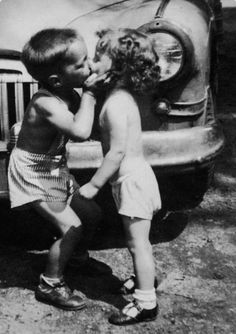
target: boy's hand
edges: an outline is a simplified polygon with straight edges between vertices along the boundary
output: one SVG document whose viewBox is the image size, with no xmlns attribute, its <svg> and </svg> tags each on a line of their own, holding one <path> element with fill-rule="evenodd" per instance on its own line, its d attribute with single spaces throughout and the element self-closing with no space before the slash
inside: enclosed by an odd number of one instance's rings
<svg viewBox="0 0 236 334">
<path fill-rule="evenodd" d="M 98 188 L 91 183 L 89 181 L 88 183 L 79 188 L 79 194 L 83 197 L 87 199 L 91 199 L 95 197 L 97 194 L 99 190 L 99 188 Z"/>
<path fill-rule="evenodd" d="M 107 72 L 101 75 L 97 75 L 96 73 L 91 74 L 84 83 L 84 89 L 87 90 L 92 90 L 90 91 L 95 92 L 98 90 L 102 88 L 108 84 L 110 80 L 110 72 Z"/>
</svg>

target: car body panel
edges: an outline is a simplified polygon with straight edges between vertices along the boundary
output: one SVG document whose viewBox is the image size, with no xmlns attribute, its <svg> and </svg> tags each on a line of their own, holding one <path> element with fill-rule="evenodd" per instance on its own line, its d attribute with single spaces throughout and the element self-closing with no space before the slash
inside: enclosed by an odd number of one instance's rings
<svg viewBox="0 0 236 334">
<path fill-rule="evenodd" d="M 91 1 L 83 0 L 52 0 L 54 1 L 46 0 L 2 0 L 0 3 L 0 48 L 6 48 L 21 51 L 24 44 L 31 36 L 33 34 L 42 29 L 50 27 L 63 27 L 80 15 L 83 15 L 88 12 L 96 10 L 105 5 L 108 5 L 118 1 L 114 0 L 95 0 Z"/>
</svg>

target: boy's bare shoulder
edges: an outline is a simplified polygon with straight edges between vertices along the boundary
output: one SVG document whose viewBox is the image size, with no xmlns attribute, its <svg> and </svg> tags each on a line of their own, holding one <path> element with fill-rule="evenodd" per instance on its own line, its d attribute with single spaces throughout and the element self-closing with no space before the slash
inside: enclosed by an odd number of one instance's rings
<svg viewBox="0 0 236 334">
<path fill-rule="evenodd" d="M 43 95 L 39 95 L 34 98 L 33 103 L 32 103 L 35 109 L 38 113 L 43 115 L 46 114 L 51 114 L 56 112 L 60 112 L 60 110 L 64 111 L 66 109 L 66 105 L 64 104 L 56 98 L 52 96 Z"/>
</svg>

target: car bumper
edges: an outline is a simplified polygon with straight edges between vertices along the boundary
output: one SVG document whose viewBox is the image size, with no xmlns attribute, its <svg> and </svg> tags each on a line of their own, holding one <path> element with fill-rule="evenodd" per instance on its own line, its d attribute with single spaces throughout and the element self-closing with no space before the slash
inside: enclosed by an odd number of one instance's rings
<svg viewBox="0 0 236 334">
<path fill-rule="evenodd" d="M 204 126 L 165 132 L 166 131 L 147 131 L 143 133 L 143 144 L 145 157 L 152 167 L 160 173 L 178 173 L 190 171 L 196 169 L 203 168 L 213 163 L 223 148 L 224 144 L 224 137 L 220 127 L 216 122 L 212 125 Z M 101 144 L 97 141 L 88 141 L 81 143 L 76 143 L 70 142 L 67 144 L 68 162 L 69 168 L 73 170 L 95 169 L 100 166 L 103 158 Z"/>
</svg>

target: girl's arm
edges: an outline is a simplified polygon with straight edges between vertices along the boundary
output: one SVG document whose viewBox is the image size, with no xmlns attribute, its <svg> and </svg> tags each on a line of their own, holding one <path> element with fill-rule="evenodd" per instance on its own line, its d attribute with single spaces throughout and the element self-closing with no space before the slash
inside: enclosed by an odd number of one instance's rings
<svg viewBox="0 0 236 334">
<path fill-rule="evenodd" d="M 106 132 L 104 138 L 109 138 L 109 143 L 106 143 L 109 149 L 104 158 L 102 164 L 98 169 L 90 181 L 90 182 L 80 188 L 80 194 L 84 197 L 88 198 L 92 198 L 96 195 L 99 190 L 114 174 L 119 168 L 124 157 L 126 149 L 127 137 L 127 109 L 116 100 L 111 101 L 107 107 L 103 117 L 104 126 L 102 130 Z"/>
</svg>

